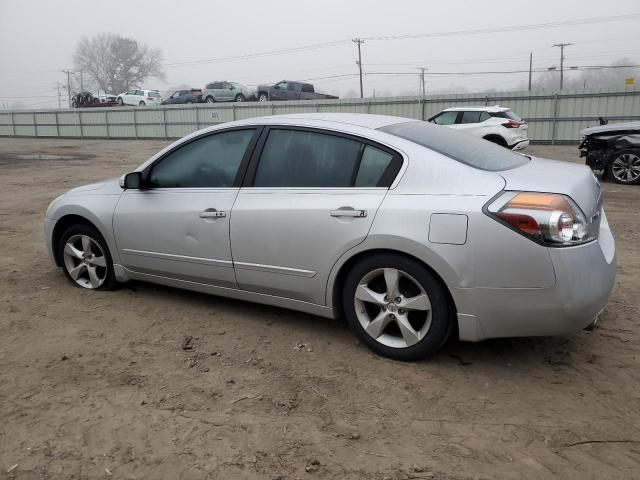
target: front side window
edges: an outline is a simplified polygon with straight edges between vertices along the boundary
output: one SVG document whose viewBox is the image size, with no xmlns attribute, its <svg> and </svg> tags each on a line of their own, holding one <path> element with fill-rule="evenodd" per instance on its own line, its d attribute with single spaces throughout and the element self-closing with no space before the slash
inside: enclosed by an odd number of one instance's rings
<svg viewBox="0 0 640 480">
<path fill-rule="evenodd" d="M 433 118 L 433 122 L 439 125 L 450 125 L 455 123 L 459 112 L 455 111 L 448 111 L 440 114 Z"/>
<path fill-rule="evenodd" d="M 216 133 L 193 141 L 170 153 L 153 166 L 148 179 L 149 186 L 153 188 L 218 188 L 233 187 L 242 159 L 255 131 L 254 129 L 248 129 Z"/>
<path fill-rule="evenodd" d="M 270 132 L 263 149 L 254 179 L 254 187 L 293 187 L 334 188 L 351 186 L 353 173 L 360 153 L 361 143 L 355 140 L 328 134 L 297 130 L 272 129 Z"/>
</svg>

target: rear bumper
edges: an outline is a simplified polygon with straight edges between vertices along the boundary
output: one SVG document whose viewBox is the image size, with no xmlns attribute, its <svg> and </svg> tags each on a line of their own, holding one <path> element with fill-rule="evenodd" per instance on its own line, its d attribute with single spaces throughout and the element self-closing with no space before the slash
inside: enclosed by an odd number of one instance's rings
<svg viewBox="0 0 640 480">
<path fill-rule="evenodd" d="M 477 341 L 489 338 L 508 337 L 562 335 L 576 332 L 590 325 L 604 308 L 614 284 L 616 268 L 614 239 L 603 211 L 599 239 L 586 245 L 566 248 L 550 248 L 549 252 L 555 272 L 556 282 L 551 288 L 453 288 L 452 292 L 459 314 L 460 340 Z"/>
</svg>

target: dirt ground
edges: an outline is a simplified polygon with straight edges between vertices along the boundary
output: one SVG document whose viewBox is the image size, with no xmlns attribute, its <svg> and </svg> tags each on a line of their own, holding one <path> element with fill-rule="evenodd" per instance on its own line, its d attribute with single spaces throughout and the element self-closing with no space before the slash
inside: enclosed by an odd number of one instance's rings
<svg viewBox="0 0 640 480">
<path fill-rule="evenodd" d="M 401 363 L 378 357 L 356 342 L 343 323 L 295 312 L 141 283 L 131 283 L 114 292 L 89 292 L 74 287 L 48 262 L 43 241 L 43 216 L 49 201 L 71 187 L 124 174 L 166 144 L 160 141 L 86 141 L 0 138 L 0 478 L 237 479 L 521 479 L 526 478 L 599 479 L 640 478 L 640 308 L 640 188 L 605 183 L 605 207 L 617 242 L 618 270 L 617 285 L 596 329 L 561 338 L 509 339 L 470 344 L 451 342 L 433 359 L 416 363 Z M 578 161 L 574 147 L 531 147 L 529 151 L 542 156 Z M 62 160 L 16 157 L 13 153 L 73 156 Z M 194 349 L 181 349 L 186 335 L 193 336 Z"/>
</svg>

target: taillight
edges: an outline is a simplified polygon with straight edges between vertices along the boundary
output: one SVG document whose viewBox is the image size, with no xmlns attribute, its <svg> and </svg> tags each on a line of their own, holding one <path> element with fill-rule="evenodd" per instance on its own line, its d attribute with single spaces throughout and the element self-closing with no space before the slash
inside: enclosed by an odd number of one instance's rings
<svg viewBox="0 0 640 480">
<path fill-rule="evenodd" d="M 526 122 L 517 121 L 513 120 L 509 120 L 508 122 L 502 124 L 503 127 L 508 128 L 518 128 L 521 126 L 526 124 Z"/>
<path fill-rule="evenodd" d="M 583 213 L 571 198 L 565 195 L 559 194 L 532 192 L 505 192 L 487 206 L 487 211 L 491 216 L 522 234 L 548 246 L 571 246 L 591 241 L 596 238 L 593 224 L 588 223 Z"/>
<path fill-rule="evenodd" d="M 152 97 L 146 97 L 146 100 L 152 100 Z"/>
</svg>

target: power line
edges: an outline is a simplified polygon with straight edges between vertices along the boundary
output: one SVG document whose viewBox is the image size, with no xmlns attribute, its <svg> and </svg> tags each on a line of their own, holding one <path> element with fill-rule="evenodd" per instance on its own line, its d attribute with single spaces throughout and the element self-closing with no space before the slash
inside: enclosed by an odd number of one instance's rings
<svg viewBox="0 0 640 480">
<path fill-rule="evenodd" d="M 364 37 L 363 39 L 369 41 L 403 40 L 408 39 L 433 38 L 466 35 L 470 35 L 507 32 L 571 26 L 600 23 L 629 20 L 640 18 L 640 13 L 633 13 L 631 14 L 610 16 L 596 17 L 583 19 L 567 20 L 534 24 L 475 29 L 451 31 L 447 32 L 436 32 L 412 34 L 387 35 L 381 36 Z"/>
</svg>

